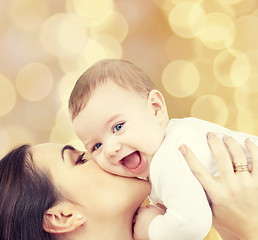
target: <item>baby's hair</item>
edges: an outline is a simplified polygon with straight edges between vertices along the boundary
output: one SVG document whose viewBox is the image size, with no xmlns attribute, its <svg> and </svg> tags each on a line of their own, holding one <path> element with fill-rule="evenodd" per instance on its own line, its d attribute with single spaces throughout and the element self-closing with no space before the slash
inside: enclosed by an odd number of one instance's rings
<svg viewBox="0 0 258 240">
<path fill-rule="evenodd" d="M 69 109 L 72 119 L 72 120 L 83 110 L 87 103 L 90 97 L 92 92 L 100 85 L 105 83 L 111 81 L 120 86 L 127 89 L 131 89 L 135 91 L 144 97 L 147 97 L 149 92 L 155 88 L 149 77 L 139 68 L 130 62 L 124 60 L 112 59 L 106 59 L 97 62 L 86 70 L 80 77 L 77 81 L 70 96 L 69 103 Z"/>
</svg>

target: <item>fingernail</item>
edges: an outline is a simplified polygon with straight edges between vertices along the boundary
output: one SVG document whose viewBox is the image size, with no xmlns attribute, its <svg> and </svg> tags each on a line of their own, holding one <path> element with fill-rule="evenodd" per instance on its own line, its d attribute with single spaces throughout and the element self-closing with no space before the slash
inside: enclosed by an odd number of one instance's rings
<svg viewBox="0 0 258 240">
<path fill-rule="evenodd" d="M 226 135 L 224 136 L 222 137 L 224 138 L 222 138 L 224 142 L 228 140 L 230 137 Z"/>
<path fill-rule="evenodd" d="M 180 152 L 184 155 L 186 152 L 187 151 L 184 145 L 181 145 L 179 148 Z"/>
<path fill-rule="evenodd" d="M 207 133 L 207 138 L 210 139 L 214 138 L 215 136 L 215 134 L 211 132 Z"/>
</svg>

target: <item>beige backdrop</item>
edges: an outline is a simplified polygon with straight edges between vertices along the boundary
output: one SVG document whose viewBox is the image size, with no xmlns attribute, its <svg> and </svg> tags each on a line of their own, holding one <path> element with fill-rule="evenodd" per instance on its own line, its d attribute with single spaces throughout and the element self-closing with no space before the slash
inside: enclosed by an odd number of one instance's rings
<svg viewBox="0 0 258 240">
<path fill-rule="evenodd" d="M 14 146 L 23 143 L 38 143 L 49 141 L 74 144 L 80 148 L 83 148 L 73 134 L 67 111 L 67 101 L 71 90 L 77 78 L 89 65 L 102 58 L 121 58 L 131 61 L 143 69 L 152 79 L 165 96 L 171 118 L 194 116 L 223 125 L 234 130 L 239 130 L 258 135 L 258 4 L 257 0 L 96 0 L 0 0 L 0 149 L 1 156 Z"/>
</svg>

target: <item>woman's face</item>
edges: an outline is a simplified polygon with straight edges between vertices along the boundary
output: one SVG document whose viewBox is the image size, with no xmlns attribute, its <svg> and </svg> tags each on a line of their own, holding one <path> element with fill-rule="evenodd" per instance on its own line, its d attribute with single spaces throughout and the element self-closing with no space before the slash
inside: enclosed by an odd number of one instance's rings
<svg viewBox="0 0 258 240">
<path fill-rule="evenodd" d="M 82 153 L 68 146 L 66 146 L 49 143 L 33 146 L 31 149 L 33 160 L 36 166 L 49 171 L 52 177 L 54 183 L 65 198 L 79 205 L 83 209 L 85 210 L 85 214 L 98 214 L 98 212 L 102 214 L 115 214 L 124 211 L 124 209 L 131 209 L 135 211 L 148 195 L 150 191 L 150 186 L 148 182 L 140 179 L 116 176 L 108 173 L 103 170 L 92 160 L 84 161 L 85 157 L 81 157 Z"/>
</svg>

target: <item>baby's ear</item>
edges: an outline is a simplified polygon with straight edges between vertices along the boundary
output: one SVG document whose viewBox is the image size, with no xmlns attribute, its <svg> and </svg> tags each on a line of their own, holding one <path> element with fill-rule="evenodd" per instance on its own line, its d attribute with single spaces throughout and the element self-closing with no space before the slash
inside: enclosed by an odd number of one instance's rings
<svg viewBox="0 0 258 240">
<path fill-rule="evenodd" d="M 159 118 L 159 120 L 163 120 L 162 121 L 167 118 L 167 110 L 165 101 L 163 96 L 158 90 L 154 89 L 155 90 L 151 90 L 148 95 L 148 104 L 151 109 L 155 111 L 154 112 L 155 116 Z"/>
<path fill-rule="evenodd" d="M 86 222 L 86 220 L 80 213 L 76 212 L 76 210 L 73 204 L 68 202 L 62 202 L 49 209 L 44 213 L 43 224 L 43 228 L 46 232 L 53 233 L 66 233 L 71 232 L 75 230 Z"/>
</svg>

